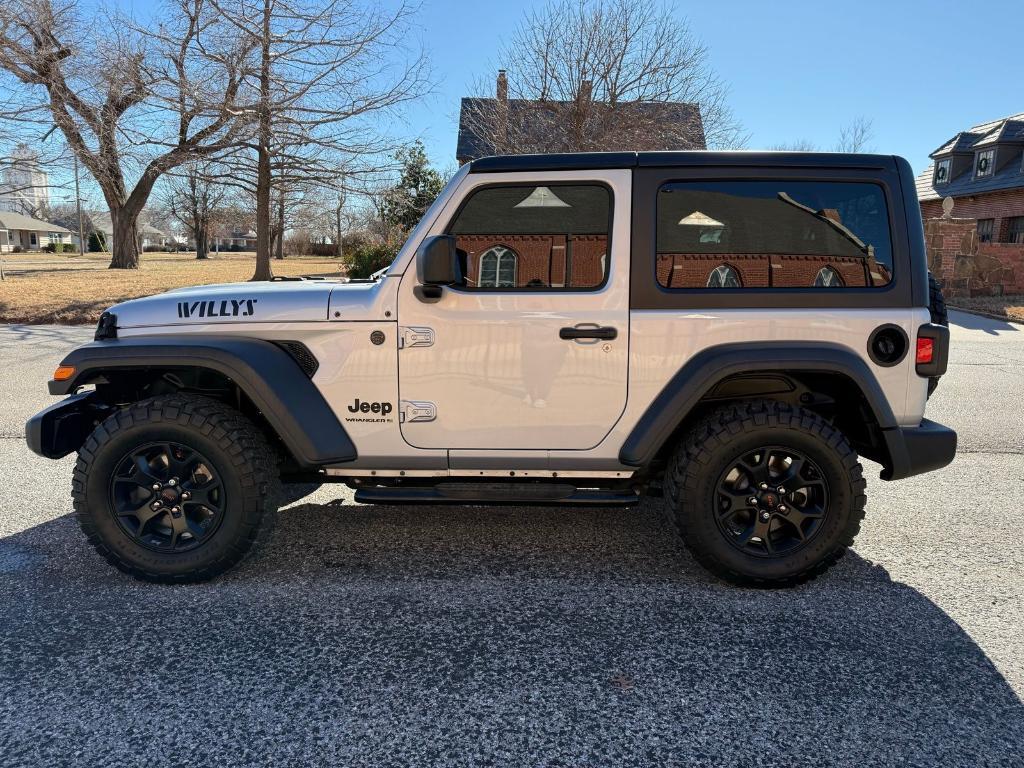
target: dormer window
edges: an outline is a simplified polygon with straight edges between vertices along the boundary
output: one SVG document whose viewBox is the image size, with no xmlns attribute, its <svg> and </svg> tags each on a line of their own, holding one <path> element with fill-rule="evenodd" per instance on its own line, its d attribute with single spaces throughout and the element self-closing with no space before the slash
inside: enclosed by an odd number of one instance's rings
<svg viewBox="0 0 1024 768">
<path fill-rule="evenodd" d="M 976 177 L 979 178 L 990 176 L 993 172 L 994 158 L 995 150 L 987 150 L 978 153 L 976 163 Z"/>
<path fill-rule="evenodd" d="M 935 176 L 935 184 L 941 184 L 948 183 L 949 179 L 951 164 L 951 159 L 947 158 L 939 161 L 936 165 Z"/>
</svg>

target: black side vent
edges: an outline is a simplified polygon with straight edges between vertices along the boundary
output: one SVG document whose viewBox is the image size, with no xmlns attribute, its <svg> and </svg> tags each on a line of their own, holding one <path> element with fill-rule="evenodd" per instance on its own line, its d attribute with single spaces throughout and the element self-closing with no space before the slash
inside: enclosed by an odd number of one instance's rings
<svg viewBox="0 0 1024 768">
<path fill-rule="evenodd" d="M 319 366 L 318 360 L 304 344 L 298 341 L 280 341 L 275 343 L 290 355 L 309 378 L 313 377 Z"/>
</svg>

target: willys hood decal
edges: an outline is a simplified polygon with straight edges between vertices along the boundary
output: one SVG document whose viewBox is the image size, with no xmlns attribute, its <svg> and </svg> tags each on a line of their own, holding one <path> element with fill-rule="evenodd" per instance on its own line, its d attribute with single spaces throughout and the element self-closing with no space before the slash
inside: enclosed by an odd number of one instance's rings
<svg viewBox="0 0 1024 768">
<path fill-rule="evenodd" d="M 117 326 L 121 328 L 193 324 L 256 322 L 295 322 L 324 321 L 328 319 L 332 292 L 336 292 L 334 305 L 347 304 L 350 294 L 353 304 L 360 305 L 365 302 L 359 300 L 374 284 L 346 283 L 331 281 L 280 281 L 220 284 L 184 288 L 153 296 L 129 301 L 109 308 L 117 318 Z"/>
</svg>

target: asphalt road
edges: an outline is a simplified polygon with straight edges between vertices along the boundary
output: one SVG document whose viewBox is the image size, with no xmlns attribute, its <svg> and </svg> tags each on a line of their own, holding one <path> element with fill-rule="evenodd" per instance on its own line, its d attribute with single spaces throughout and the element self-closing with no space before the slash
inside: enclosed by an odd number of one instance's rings
<svg viewBox="0 0 1024 768">
<path fill-rule="evenodd" d="M 666 535 L 653 505 L 618 510 L 393 508 L 355 506 L 337 486 L 283 512 L 270 548 L 215 583 L 187 588 L 136 584 L 99 561 L 69 516 L 69 460 L 53 463 L 33 457 L 23 444 L 23 421 L 48 401 L 44 382 L 64 351 L 91 335 L 91 329 L 5 327 L 0 335 L 0 765 L 498 765 L 502 766 L 809 765 L 1022 765 L 1024 759 L 1024 406 L 1024 327 L 955 314 L 951 368 L 929 406 L 929 416 L 959 430 L 962 449 L 954 464 L 938 473 L 885 484 L 870 465 L 868 517 L 854 552 L 817 582 L 786 592 L 730 588 L 711 579 Z"/>
</svg>

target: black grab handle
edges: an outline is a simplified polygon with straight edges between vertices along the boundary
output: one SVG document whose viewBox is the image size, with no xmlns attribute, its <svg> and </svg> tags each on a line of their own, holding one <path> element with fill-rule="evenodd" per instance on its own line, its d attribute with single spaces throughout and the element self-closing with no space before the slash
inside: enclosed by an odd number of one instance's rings
<svg viewBox="0 0 1024 768">
<path fill-rule="evenodd" d="M 613 340 L 617 338 L 617 329 L 613 327 L 562 327 L 559 332 L 559 337 L 566 340 L 583 339 Z"/>
</svg>

